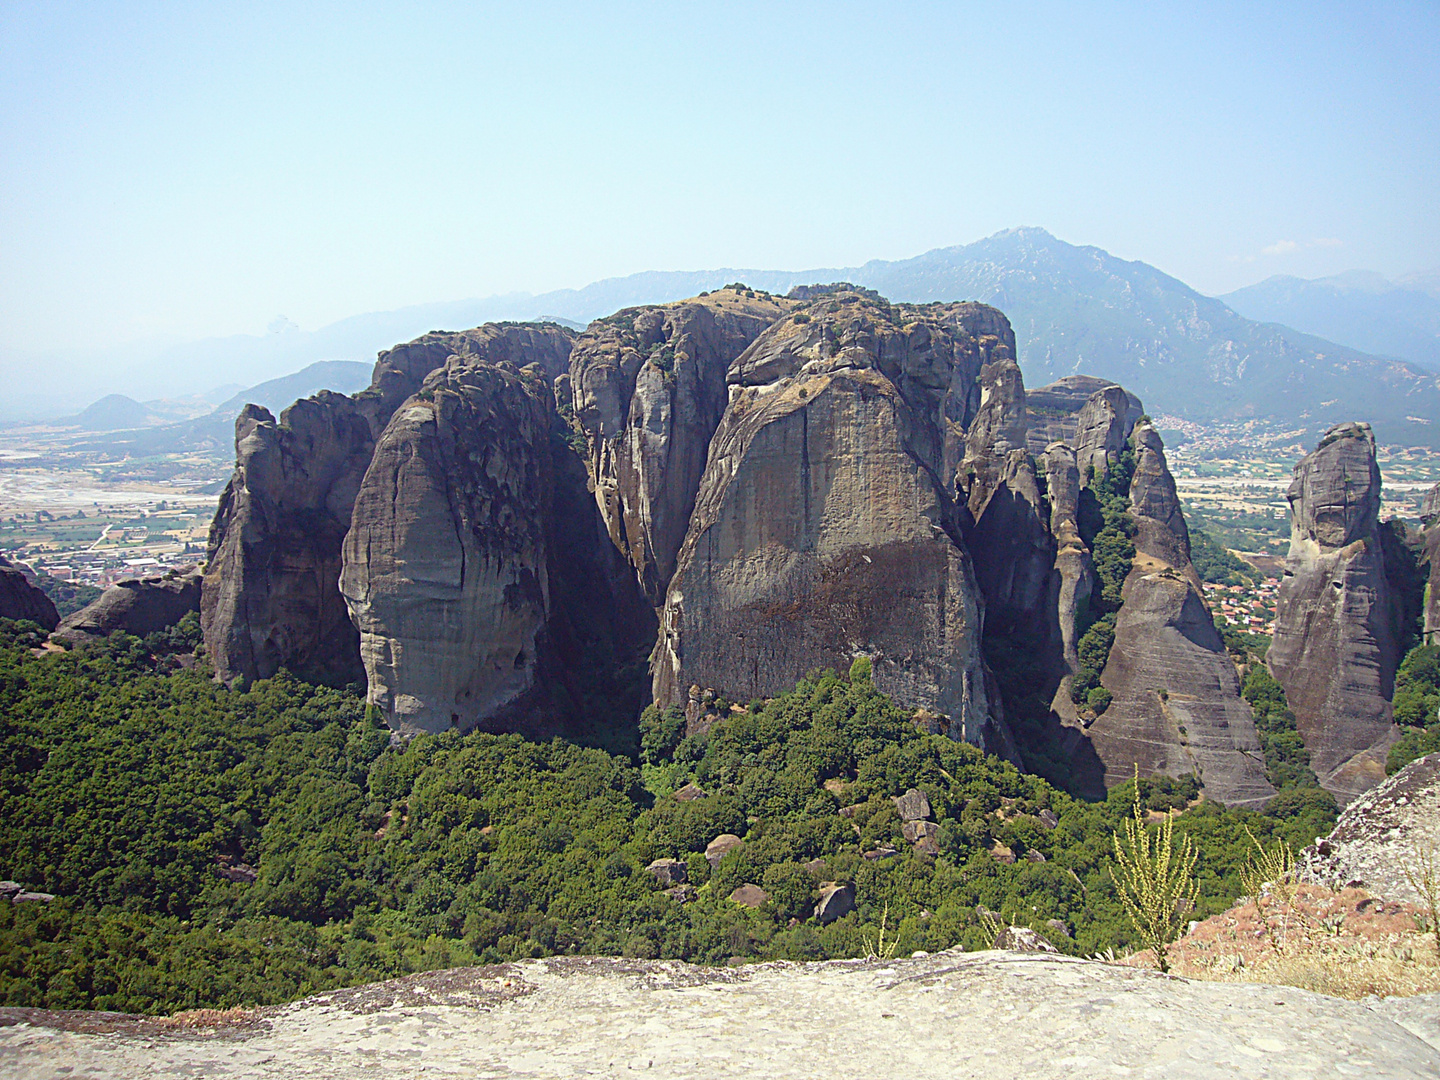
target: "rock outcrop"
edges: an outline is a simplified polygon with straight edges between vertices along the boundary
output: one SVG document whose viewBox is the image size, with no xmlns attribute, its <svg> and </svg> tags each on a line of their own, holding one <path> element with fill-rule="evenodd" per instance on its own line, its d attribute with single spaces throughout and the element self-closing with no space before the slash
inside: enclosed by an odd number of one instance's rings
<svg viewBox="0 0 1440 1080">
<path fill-rule="evenodd" d="M 1251 709 L 1241 696 L 1238 676 L 1203 598 L 1199 579 L 1190 562 L 1189 537 L 1158 433 L 1146 422 L 1134 429 L 1135 467 L 1130 487 L 1131 517 L 1135 525 L 1135 560 L 1124 584 L 1113 644 L 1100 681 L 1114 699 L 1088 730 L 1105 770 L 1107 787 L 1126 781 L 1138 764 L 1141 775 L 1198 775 L 1207 796 L 1230 805 L 1258 806 L 1276 794 L 1266 778 L 1264 760 Z"/>
<path fill-rule="evenodd" d="M 1091 1073 L 1208 1080 L 1263 1075 L 1281 1080 L 1315 1080 L 1364 1075 L 1397 1080 L 1434 1080 L 1437 1046 L 1434 997 L 1350 1001 L 1284 986 L 1182 979 L 1147 970 L 1038 952 L 947 952 L 901 958 L 715 967 L 608 957 L 565 957 L 422 973 L 383 983 L 334 990 L 291 1005 L 170 1018 L 10 1009 L 0 1019 L 0 1068 L 14 1077 L 82 1076 L 99 1080 L 176 1076 L 326 1078 L 416 1074 L 416 1062 L 437 1075 L 581 1076 L 620 1077 L 644 1070 L 658 1076 L 793 1080 L 824 1075 L 1045 1080 Z M 1024 1017 L 1024 1032 L 996 1018 Z M 984 1007 L 946 1007 L 945 1003 L 979 1001 Z"/>
<path fill-rule="evenodd" d="M 467 364 L 457 357 L 426 378 L 420 391 L 402 404 L 380 438 L 355 501 L 353 524 L 344 540 L 340 589 L 357 629 L 371 703 L 379 707 L 390 726 L 404 732 L 472 728 L 529 690 L 534 682 L 539 638 L 549 611 L 546 529 L 553 486 L 549 442 L 553 400 L 539 366 L 518 373 L 511 365 Z"/>
<path fill-rule="evenodd" d="M 52 601 L 17 568 L 0 556 L 0 618 L 33 621 L 49 632 L 54 630 L 60 621 L 58 613 Z"/>
<path fill-rule="evenodd" d="M 431 333 L 380 355 L 370 389 L 352 397 L 326 392 L 295 403 L 277 420 L 263 407 L 246 406 L 236 423 L 237 464 L 211 527 L 202 600 L 202 625 L 207 648 L 221 680 L 267 678 L 283 667 L 308 680 L 338 685 L 364 680 L 358 639 L 338 590 L 342 542 L 350 526 L 355 497 L 379 437 L 398 405 L 419 389 L 424 378 L 454 355 L 485 363 L 539 364 L 548 374 L 559 375 L 567 363 L 573 332 L 551 324 L 489 324 L 463 333 Z"/>
<path fill-rule="evenodd" d="M 557 327 L 499 323 L 460 334 L 429 334 L 381 355 L 370 390 L 298 401 L 279 420 L 250 407 L 237 424 L 237 468 L 213 527 L 201 615 L 220 677 L 266 677 L 283 666 L 312 681 L 361 682 L 390 725 L 409 732 L 482 726 L 556 735 L 588 716 L 598 738 L 643 705 L 640 659 L 649 654 L 651 694 L 659 705 L 777 695 L 808 672 L 868 657 L 875 685 L 953 736 L 1022 762 L 1005 695 L 1031 743 L 1090 792 L 1129 777 L 1137 761 L 1146 772 L 1200 773 L 1211 797 L 1250 804 L 1269 796 L 1249 715 L 1190 568 L 1188 535 L 1160 442 L 1136 398 L 1117 385 L 1077 375 L 1027 395 L 1006 317 L 984 304 L 893 305 L 877 294 L 842 284 L 799 288 L 783 300 L 741 287 L 600 319 L 579 339 Z M 1092 486 L 1118 468 L 1130 474 L 1137 554 L 1104 683 L 1115 699 L 1102 724 L 1070 705 L 1064 677 L 1079 670 L 1076 628 L 1097 585 L 1087 530 L 1098 516 Z"/>
<path fill-rule="evenodd" d="M 1440 857 L 1440 752 L 1413 761 L 1375 787 L 1356 798 L 1344 810 L 1331 833 L 1301 852 L 1297 860 L 1303 877 L 1337 890 L 1349 887 L 1363 888 L 1385 899 L 1423 905 L 1427 902 L 1404 871 L 1423 877 L 1427 855 L 1433 868 Z"/>
<path fill-rule="evenodd" d="M 354 399 L 327 391 L 286 408 L 278 421 L 264 408 L 247 404 L 236 421 L 237 468 L 223 495 L 210 531 L 202 596 L 202 632 L 218 677 L 224 680 L 268 678 L 284 667 L 305 680 L 340 685 L 362 680 L 358 640 L 336 586 L 340 569 L 340 545 L 349 526 L 354 497 L 373 450 L 371 419 Z"/>
<path fill-rule="evenodd" d="M 1081 411 L 1096 393 L 1117 385 L 1106 380 L 1086 375 L 1072 375 L 1046 385 L 1028 390 L 1026 400 L 1028 427 L 1027 437 L 1029 448 L 1038 459 L 1056 441 L 1076 446 Z M 1138 420 L 1144 411 L 1141 399 L 1127 392 L 1123 416 L 1127 432 Z"/>
<path fill-rule="evenodd" d="M 794 303 L 762 295 L 751 296 L 728 288 L 691 300 L 626 310 L 597 322 L 578 340 L 570 358 L 569 382 L 574 412 L 588 439 L 588 464 L 597 503 L 613 542 L 630 562 L 646 596 L 655 607 L 660 607 L 688 526 L 710 442 L 727 404 L 726 376 L 733 360 Z"/>
<path fill-rule="evenodd" d="M 200 610 L 202 574 L 197 566 L 160 575 L 118 582 L 107 588 L 94 602 L 63 620 L 51 638 L 75 644 L 105 638 L 117 630 L 140 637 L 172 627 L 188 614 Z"/>
<path fill-rule="evenodd" d="M 1059 627 L 1065 671 L 1072 672 L 1079 668 L 1076 626 L 1077 614 L 1086 607 L 1094 587 L 1094 572 L 1091 554 L 1080 533 L 1078 520 L 1081 485 L 1074 448 L 1064 443 L 1053 443 L 1046 449 L 1044 459 L 1046 488 L 1050 509 L 1049 532 L 1055 547 L 1054 569 L 1058 578 L 1055 617 Z"/>
<path fill-rule="evenodd" d="M 657 704 L 684 704 L 689 685 L 713 686 L 739 698 L 779 694 L 807 671 L 827 667 L 843 669 L 859 654 L 871 658 L 874 683 L 902 703 L 946 715 L 951 734 L 1004 754 L 1015 752 L 991 699 L 981 648 L 983 604 L 960 532 L 958 508 L 950 481 L 964 452 L 963 433 L 979 407 L 981 366 L 1013 355 L 1013 335 L 1000 312 L 974 303 L 899 310 L 844 289 L 820 297 L 767 330 L 736 361 L 729 376 L 730 402 L 713 439 L 691 521 L 666 598 L 653 664 Z"/>
<path fill-rule="evenodd" d="M 1322 785 L 1344 803 L 1383 780 L 1386 751 L 1396 736 L 1391 709 L 1395 673 L 1403 654 L 1405 612 L 1413 602 L 1397 594 L 1390 581 L 1398 568 L 1388 567 L 1378 517 L 1381 483 L 1370 426 L 1348 423 L 1329 430 L 1315 451 L 1297 464 L 1289 491 L 1292 537 L 1284 577 L 1278 592 L 1274 639 L 1267 658 L 1271 671 L 1284 688 L 1300 734 Z"/>
</svg>

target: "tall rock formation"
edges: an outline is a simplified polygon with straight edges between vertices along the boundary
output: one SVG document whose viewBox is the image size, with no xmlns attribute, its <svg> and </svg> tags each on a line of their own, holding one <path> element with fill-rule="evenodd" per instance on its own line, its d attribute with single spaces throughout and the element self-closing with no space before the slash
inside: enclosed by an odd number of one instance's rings
<svg viewBox="0 0 1440 1080">
<path fill-rule="evenodd" d="M 1313 767 L 1324 787 L 1344 803 L 1383 780 L 1387 749 L 1396 736 L 1391 709 L 1395 673 L 1403 654 L 1405 600 L 1392 589 L 1378 517 L 1381 483 L 1370 426 L 1352 423 L 1331 428 L 1314 452 L 1297 464 L 1289 491 L 1292 536 L 1285 574 L 1279 590 L 1273 642 L 1268 654 L 1269 668 L 1284 688 Z"/>
<path fill-rule="evenodd" d="M 49 632 L 54 630 L 60 621 L 58 613 L 53 603 L 46 594 L 30 582 L 22 571 L 0 556 L 0 618 L 33 621 Z"/>
<path fill-rule="evenodd" d="M 188 567 L 144 578 L 122 581 L 108 587 L 94 602 L 63 620 L 51 639 L 77 643 L 105 638 L 117 630 L 140 637 L 172 627 L 188 614 L 200 610 L 202 576 L 198 567 Z"/>
<path fill-rule="evenodd" d="M 1422 507 L 1422 523 L 1424 527 L 1424 565 L 1428 574 L 1424 595 L 1423 629 L 1425 643 L 1431 645 L 1440 644 L 1440 483 L 1436 483 L 1427 494 Z"/>
<path fill-rule="evenodd" d="M 688 526 L 710 442 L 727 404 L 726 375 L 731 363 L 767 327 L 794 305 L 788 301 L 728 288 L 691 300 L 627 310 L 597 322 L 578 340 L 569 362 L 574 414 L 585 431 L 594 496 L 614 544 L 630 560 L 642 588 L 654 606 L 660 607 Z"/>
<path fill-rule="evenodd" d="M 398 405 L 419 389 L 425 376 L 455 355 L 476 362 L 538 364 L 552 376 L 564 371 L 574 334 L 551 324 L 489 324 L 463 333 L 431 333 L 380 355 L 370 389 L 352 397 L 326 392 L 295 403 L 277 420 L 263 407 L 246 406 L 236 423 L 237 464 L 211 527 L 202 600 L 202 625 L 207 648 L 221 680 L 267 678 L 284 666 L 305 679 L 336 685 L 364 680 L 358 639 L 338 590 L 342 541 L 350 526 L 355 497 L 379 437 Z"/>
<path fill-rule="evenodd" d="M 457 356 L 426 379 L 420 391 L 401 406 L 381 437 L 354 504 L 353 524 L 344 542 L 340 589 L 358 631 L 371 702 L 379 707 L 392 728 L 429 731 L 474 727 L 528 690 L 534 682 L 538 640 L 549 611 L 546 529 L 553 486 L 549 442 L 552 394 L 538 365 L 519 372 L 509 365 L 465 364 Z"/>
<path fill-rule="evenodd" d="M 1035 662 L 1031 670 L 1045 670 L 1055 683 L 1063 671 L 1063 636 L 1057 610 L 1062 579 L 1056 568 L 1057 547 L 1051 525 L 1052 510 L 1046 499 L 1047 480 L 1027 448 L 1026 394 L 1018 365 L 1004 353 L 980 370 L 980 404 L 966 434 L 965 451 L 956 479 L 962 529 L 985 603 L 985 629 L 988 642 L 1002 637 L 1027 651 Z"/>
<path fill-rule="evenodd" d="M 1056 619 L 1060 629 L 1065 670 L 1072 672 L 1078 669 L 1076 618 L 1088 602 L 1094 588 L 1094 574 L 1091 554 L 1080 533 L 1079 524 L 1081 481 L 1074 448 L 1058 441 L 1047 448 L 1044 457 L 1046 488 L 1050 509 L 1049 529 L 1056 551 L 1054 567 L 1059 579 L 1056 600 Z"/>
<path fill-rule="evenodd" d="M 278 422 L 262 407 L 247 404 L 236 421 L 237 464 L 211 526 L 202 594 L 202 631 L 218 677 L 224 680 L 268 678 L 284 667 L 303 679 L 335 685 L 361 681 L 358 641 L 336 587 L 340 566 L 340 544 L 348 528 L 353 499 L 374 447 L 370 419 L 354 399 L 327 391 L 286 408 Z"/>
<path fill-rule="evenodd" d="M 1028 390 L 1026 399 L 1029 449 L 1039 458 L 1053 442 L 1061 442 L 1076 447 L 1080 412 L 1095 393 L 1118 385 L 1103 379 L 1086 375 L 1071 375 L 1049 384 Z M 1125 431 L 1131 429 L 1144 412 L 1141 400 L 1127 391 L 1124 413 Z"/>
<path fill-rule="evenodd" d="M 1158 432 L 1144 422 L 1133 429 L 1135 466 L 1129 494 L 1136 556 L 1124 584 L 1113 644 L 1100 681 L 1114 699 L 1088 730 L 1105 770 L 1107 787 L 1126 781 L 1138 763 L 1141 774 L 1198 775 L 1208 796 L 1229 805 L 1258 806 L 1276 794 L 1266 778 L 1264 760 L 1251 709 L 1241 696 L 1238 676 L 1203 598 L 1200 581 L 1190 561 L 1189 537 Z"/>
<path fill-rule="evenodd" d="M 963 433 L 980 405 L 979 370 L 987 362 L 1013 356 L 1013 335 L 1000 312 L 976 303 L 898 309 L 844 288 L 823 294 L 761 335 L 730 369 L 730 402 L 712 442 L 693 515 L 667 595 L 654 660 L 656 702 L 682 703 L 692 682 L 740 696 L 779 694 L 807 671 L 823 667 L 845 668 L 857 654 L 870 657 L 875 684 L 905 703 L 948 716 L 951 735 L 1012 755 L 1013 747 L 990 694 L 981 649 L 983 603 L 961 535 L 952 478 L 964 452 Z"/>
</svg>

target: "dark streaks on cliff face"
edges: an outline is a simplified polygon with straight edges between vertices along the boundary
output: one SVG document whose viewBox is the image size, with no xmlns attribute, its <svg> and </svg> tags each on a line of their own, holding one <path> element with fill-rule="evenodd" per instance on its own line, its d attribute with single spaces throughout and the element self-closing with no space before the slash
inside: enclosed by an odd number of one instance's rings
<svg viewBox="0 0 1440 1080">
<path fill-rule="evenodd" d="M 342 543 L 350 528 L 354 502 L 379 438 L 399 404 L 419 389 L 426 376 L 455 356 L 469 362 L 537 364 L 547 373 L 562 371 L 574 334 L 554 325 L 491 324 L 462 333 L 432 333 L 383 353 L 377 361 L 371 387 L 353 397 L 327 392 L 294 403 L 278 420 L 259 406 L 247 406 L 236 421 L 236 466 L 211 527 L 200 616 L 207 648 L 221 680 L 266 678 L 285 668 L 304 679 L 337 686 L 364 680 L 358 638 L 338 589 Z"/>
<path fill-rule="evenodd" d="M 875 684 L 904 704 L 941 716 L 947 731 L 1014 760 L 1039 751 L 1090 795 L 1141 771 L 1200 774 L 1210 797 L 1253 804 L 1269 796 L 1252 721 L 1189 564 L 1189 538 L 1159 437 L 1123 387 L 1078 376 L 1026 393 L 1006 317 L 982 303 L 899 305 L 840 283 L 778 298 L 735 287 L 689 301 L 627 310 L 595 323 L 579 338 L 555 326 L 496 324 L 457 334 L 432 333 L 381 355 L 370 390 L 298 401 L 279 420 L 253 407 L 237 423 L 237 467 L 213 526 L 201 606 L 205 635 L 221 678 L 268 676 L 282 667 L 329 684 L 367 680 L 372 701 L 397 728 L 481 727 L 614 740 L 651 691 L 659 704 L 685 703 L 693 683 L 738 700 L 780 693 L 810 671 L 869 657 Z M 1104 584 L 1124 599 L 1100 682 L 1113 698 L 1073 706 L 1069 684 L 1090 598 Z M 1365 531 L 1375 497 L 1358 472 L 1328 497 L 1312 497 L 1316 535 L 1354 546 L 1360 529 L 1377 550 L 1410 551 L 1406 537 Z M 1122 491 L 1134 457 L 1129 490 L 1134 550 L 1101 546 L 1101 583 L 1081 523 L 1093 483 Z M 1385 556 L 1384 589 L 1413 592 L 1397 558 Z M 1006 713 L 1039 723 L 1018 745 Z M 1387 624 L 1396 638 L 1405 612 L 1392 605 Z"/>
<path fill-rule="evenodd" d="M 731 364 L 761 332 L 795 305 L 788 301 L 724 289 L 693 300 L 627 310 L 595 323 L 579 338 L 570 359 L 569 381 L 575 414 L 586 435 L 591 486 L 612 541 L 631 563 L 640 586 L 657 610 L 661 605 L 690 519 L 711 439 L 727 405 L 726 374 Z"/>
<path fill-rule="evenodd" d="M 1407 643 L 1408 624 L 1418 607 L 1418 575 L 1403 542 L 1382 535 L 1391 528 L 1378 522 L 1381 481 L 1369 425 L 1351 423 L 1331 428 L 1315 451 L 1298 464 L 1288 493 L 1292 528 L 1291 547 L 1277 601 L 1274 640 L 1267 657 L 1271 671 L 1283 687 L 1320 783 L 1344 804 L 1383 779 L 1387 749 L 1398 735 L 1392 722 L 1393 678 Z"/>
<path fill-rule="evenodd" d="M 683 703 L 693 683 L 741 700 L 779 693 L 805 672 L 825 666 L 845 670 L 857 654 L 870 657 L 875 684 L 904 704 L 945 715 L 951 734 L 1013 757 L 1014 747 L 987 693 L 980 647 L 983 604 L 959 529 L 959 512 L 950 482 L 965 436 L 949 415 L 968 415 L 979 395 L 974 379 L 987 360 L 1011 359 L 1012 336 L 1000 313 L 975 303 L 902 308 L 839 286 L 814 298 L 801 319 L 783 319 L 760 336 L 731 366 L 729 403 L 717 429 L 666 602 L 667 635 L 654 657 L 656 703 Z"/>
</svg>

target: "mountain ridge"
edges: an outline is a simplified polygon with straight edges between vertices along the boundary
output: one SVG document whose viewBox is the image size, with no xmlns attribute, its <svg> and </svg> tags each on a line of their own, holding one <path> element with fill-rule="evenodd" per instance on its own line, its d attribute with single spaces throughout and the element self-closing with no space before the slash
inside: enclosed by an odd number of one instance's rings
<svg viewBox="0 0 1440 1080">
<path fill-rule="evenodd" d="M 1433 370 L 1440 370 L 1440 290 L 1435 286 L 1440 273 L 1415 274 L 1393 281 L 1375 272 L 1354 270 L 1328 277 L 1308 279 L 1278 274 L 1218 298 L 1249 319 L 1279 322 L 1345 345 L 1369 349 L 1377 354 L 1404 359 Z"/>
<path fill-rule="evenodd" d="M 174 370 L 229 364 L 251 370 L 346 356 L 365 361 L 387 347 L 437 328 L 462 328 L 500 320 L 562 319 L 583 323 L 638 304 L 670 302 L 741 280 L 755 288 L 782 293 L 796 285 L 844 279 L 878 291 L 896 302 L 979 300 L 1005 310 L 1015 326 L 1020 364 L 1034 386 L 1081 372 L 1124 384 L 1157 411 L 1203 422 L 1266 419 L 1315 435 L 1344 420 L 1365 418 L 1385 442 L 1440 446 L 1440 375 L 1410 363 L 1338 344 L 1277 322 L 1256 322 L 1145 262 L 1121 259 L 1094 245 L 1070 245 L 1037 226 L 1005 230 L 973 243 L 937 248 L 906 260 L 870 260 L 858 267 L 792 271 L 726 268 L 703 271 L 649 271 L 535 295 L 515 294 L 415 306 L 348 317 L 312 332 L 289 329 L 263 336 L 233 336 L 169 348 L 156 361 Z"/>
</svg>

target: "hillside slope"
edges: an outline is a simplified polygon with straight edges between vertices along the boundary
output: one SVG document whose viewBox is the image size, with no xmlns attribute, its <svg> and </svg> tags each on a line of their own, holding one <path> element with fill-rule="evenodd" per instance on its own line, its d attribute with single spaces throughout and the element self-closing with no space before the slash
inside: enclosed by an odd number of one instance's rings
<svg viewBox="0 0 1440 1080">
<path fill-rule="evenodd" d="M 1352 271 L 1341 275 L 1311 280 L 1280 274 L 1218 298 L 1247 318 L 1284 324 L 1344 345 L 1405 360 L 1440 371 L 1440 296 L 1426 290 L 1420 280 L 1407 284 L 1390 281 L 1375 273 Z"/>
</svg>

